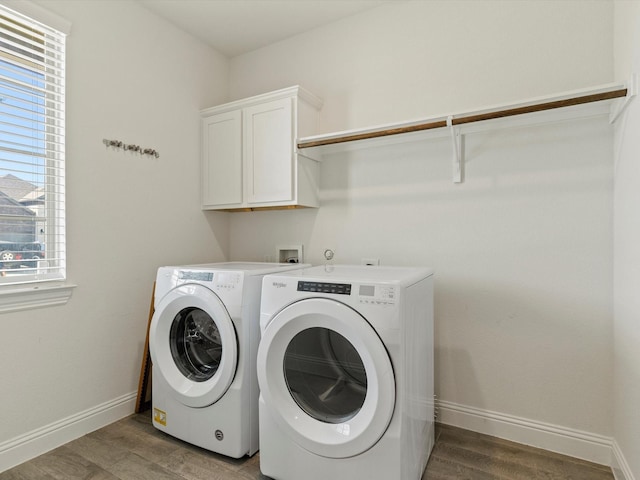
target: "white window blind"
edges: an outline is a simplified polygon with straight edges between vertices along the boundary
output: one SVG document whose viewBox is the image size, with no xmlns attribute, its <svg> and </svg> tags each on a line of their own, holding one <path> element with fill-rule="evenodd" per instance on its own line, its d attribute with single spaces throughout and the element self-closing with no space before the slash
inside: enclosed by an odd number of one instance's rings
<svg viewBox="0 0 640 480">
<path fill-rule="evenodd" d="M 64 130 L 65 122 L 65 35 L 58 31 L 0 4 L 0 285 L 65 279 L 65 202 L 64 179 L 65 140 Z"/>
</svg>

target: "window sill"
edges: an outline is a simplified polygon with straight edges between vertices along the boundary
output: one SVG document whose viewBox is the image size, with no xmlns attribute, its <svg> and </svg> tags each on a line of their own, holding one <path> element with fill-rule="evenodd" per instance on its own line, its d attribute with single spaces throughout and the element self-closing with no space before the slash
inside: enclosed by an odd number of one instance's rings
<svg viewBox="0 0 640 480">
<path fill-rule="evenodd" d="M 73 290 L 77 285 L 61 284 L 42 284 L 36 286 L 0 289 L 0 314 L 3 313 L 26 310 L 66 304 L 70 298 Z"/>
</svg>

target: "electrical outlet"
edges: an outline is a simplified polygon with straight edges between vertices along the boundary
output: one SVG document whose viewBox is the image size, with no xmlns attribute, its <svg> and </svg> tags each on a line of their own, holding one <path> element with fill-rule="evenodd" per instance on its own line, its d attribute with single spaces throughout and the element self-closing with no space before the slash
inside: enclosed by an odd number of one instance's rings
<svg viewBox="0 0 640 480">
<path fill-rule="evenodd" d="M 379 259 L 377 258 L 362 258 L 361 260 L 361 264 L 363 265 L 374 266 L 378 266 L 380 263 Z"/>
</svg>

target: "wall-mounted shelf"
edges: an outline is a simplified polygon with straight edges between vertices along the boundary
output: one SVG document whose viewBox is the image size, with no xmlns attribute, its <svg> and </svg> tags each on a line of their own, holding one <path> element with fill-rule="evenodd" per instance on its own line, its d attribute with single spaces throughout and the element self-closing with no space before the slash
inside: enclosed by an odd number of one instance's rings
<svg viewBox="0 0 640 480">
<path fill-rule="evenodd" d="M 357 149 L 427 138 L 451 136 L 453 152 L 453 182 L 458 183 L 462 182 L 464 166 L 462 143 L 464 134 L 493 129 L 553 122 L 603 115 L 608 115 L 611 122 L 615 121 L 633 98 L 637 95 L 638 85 L 637 75 L 633 74 L 627 85 L 619 83 L 572 91 L 557 95 L 544 97 L 472 111 L 374 127 L 299 138 L 297 144 L 298 150 L 301 155 L 320 161 L 325 155 Z"/>
</svg>

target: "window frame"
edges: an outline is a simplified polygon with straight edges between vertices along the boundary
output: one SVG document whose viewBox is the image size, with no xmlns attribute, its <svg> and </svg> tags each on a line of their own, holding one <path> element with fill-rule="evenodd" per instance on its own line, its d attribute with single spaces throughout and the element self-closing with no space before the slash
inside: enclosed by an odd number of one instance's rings
<svg viewBox="0 0 640 480">
<path fill-rule="evenodd" d="M 45 193 L 47 200 L 45 207 L 47 211 L 45 216 L 51 223 L 45 234 L 45 241 L 49 241 L 52 235 L 56 237 L 55 256 L 61 260 L 54 274 L 40 275 L 37 270 L 23 275 L 18 275 L 7 283 L 0 283 L 0 313 L 64 304 L 68 301 L 75 285 L 67 283 L 65 258 L 66 254 L 64 197 L 65 178 L 64 173 L 64 133 L 61 144 L 57 151 L 55 160 L 47 159 L 44 165 L 45 177 L 47 177 L 51 168 L 62 168 L 60 174 L 53 175 L 54 181 L 45 180 Z M 70 31 L 70 22 L 35 4 L 25 0 L 3 0 L 0 13 L 12 14 L 24 19 L 31 29 L 34 24 L 41 24 L 43 29 L 56 31 L 61 35 L 63 46 L 62 56 L 64 57 L 66 49 L 65 40 Z M 66 67 L 66 58 L 62 58 L 62 80 L 60 87 L 64 98 L 64 74 Z M 44 142 L 50 139 L 49 122 L 46 122 Z M 63 97 L 61 126 L 64 131 L 64 101 Z"/>
</svg>

